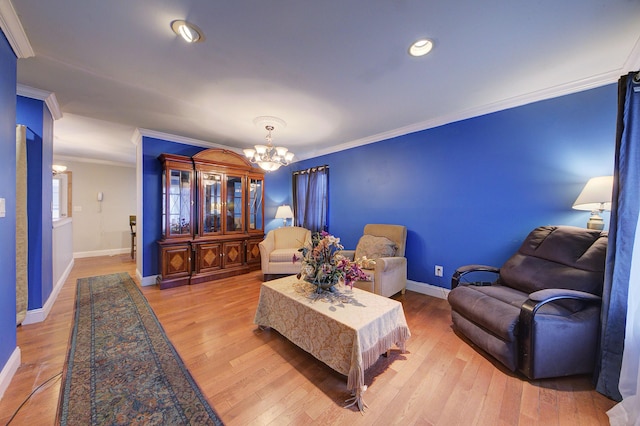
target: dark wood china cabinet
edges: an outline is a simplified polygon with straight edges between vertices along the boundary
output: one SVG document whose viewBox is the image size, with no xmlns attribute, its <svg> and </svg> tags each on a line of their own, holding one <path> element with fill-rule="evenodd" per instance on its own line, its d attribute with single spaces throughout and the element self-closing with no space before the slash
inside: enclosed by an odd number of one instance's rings
<svg viewBox="0 0 640 426">
<path fill-rule="evenodd" d="M 220 149 L 208 149 L 190 157 L 162 154 L 159 158 L 163 165 L 162 238 L 159 242 L 161 274 L 158 278 L 160 289 L 189 284 L 195 284 L 244 273 L 261 268 L 258 245 L 264 236 L 264 172 L 254 167 L 242 156 L 231 151 Z"/>
</svg>

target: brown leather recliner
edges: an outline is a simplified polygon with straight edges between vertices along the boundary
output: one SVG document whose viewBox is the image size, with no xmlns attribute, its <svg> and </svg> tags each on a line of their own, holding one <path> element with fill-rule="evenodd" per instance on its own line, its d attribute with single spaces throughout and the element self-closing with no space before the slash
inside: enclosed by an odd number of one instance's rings
<svg viewBox="0 0 640 426">
<path fill-rule="evenodd" d="M 452 289 L 448 296 L 452 311 L 453 328 L 513 371 L 517 370 L 532 379 L 591 373 L 595 364 L 600 322 L 600 311 L 608 233 L 602 231 L 566 226 L 543 226 L 535 229 L 528 235 L 517 252 L 500 268 L 481 265 L 471 265 L 459 268 L 452 277 Z M 468 281 L 477 272 L 498 274 L 496 281 Z"/>
</svg>

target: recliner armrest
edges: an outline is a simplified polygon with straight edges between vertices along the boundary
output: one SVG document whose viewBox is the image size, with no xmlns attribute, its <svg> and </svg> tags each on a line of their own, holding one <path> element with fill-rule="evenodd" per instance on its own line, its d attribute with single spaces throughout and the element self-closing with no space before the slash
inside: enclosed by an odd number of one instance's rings
<svg viewBox="0 0 640 426">
<path fill-rule="evenodd" d="M 562 300 L 581 302 L 601 302 L 601 297 L 585 292 L 574 290 L 553 288 L 551 289 L 543 289 L 529 294 L 528 298 L 521 306 L 521 311 L 520 316 L 521 320 L 527 319 L 527 321 L 532 321 L 533 317 L 540 308 L 546 304 L 552 302 Z M 572 310 L 579 310 L 579 307 L 573 308 L 569 305 L 568 308 Z"/>
<path fill-rule="evenodd" d="M 585 292 L 574 290 L 553 288 L 551 289 L 543 289 L 529 294 L 529 300 L 536 302 L 542 302 L 547 303 L 554 300 L 563 299 L 574 299 L 584 301 L 595 301 L 593 302 L 601 301 L 601 297 Z"/>
<path fill-rule="evenodd" d="M 375 270 L 383 272 L 387 271 L 401 267 L 405 267 L 407 263 L 407 259 L 404 257 L 384 257 L 375 259 Z"/>
<path fill-rule="evenodd" d="M 451 289 L 453 289 L 460 284 L 460 279 L 465 275 L 472 272 L 488 272 L 492 273 L 499 274 L 500 268 L 492 266 L 475 264 L 459 267 L 452 276 L 451 283 Z"/>
<path fill-rule="evenodd" d="M 573 290 L 552 288 L 537 291 L 530 294 L 528 299 L 522 304 L 519 316 L 519 348 L 520 352 L 519 367 L 522 372 L 528 377 L 535 377 L 536 374 L 533 368 L 532 356 L 535 345 L 534 339 L 535 315 L 540 308 L 548 303 L 555 301 L 564 300 L 568 303 L 572 302 L 577 303 L 581 302 L 594 303 L 601 302 L 601 297 L 585 292 Z"/>
</svg>

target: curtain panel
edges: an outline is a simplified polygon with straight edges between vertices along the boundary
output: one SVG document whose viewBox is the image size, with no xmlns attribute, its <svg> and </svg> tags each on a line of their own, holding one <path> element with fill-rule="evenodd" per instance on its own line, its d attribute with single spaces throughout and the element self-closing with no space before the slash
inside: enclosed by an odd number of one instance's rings
<svg viewBox="0 0 640 426">
<path fill-rule="evenodd" d="M 608 412 L 612 425 L 640 425 L 640 399 L 637 392 L 640 387 L 640 248 L 639 220 L 640 202 L 640 73 L 630 73 L 619 80 L 618 118 L 613 200 L 609 244 L 605 285 L 601 340 L 602 348 L 597 390 L 618 401 L 623 400 Z"/>
<path fill-rule="evenodd" d="M 630 275 L 634 255 L 633 250 L 638 220 L 640 177 L 640 94 L 638 82 L 634 82 L 634 74 L 621 77 L 619 82 L 618 99 L 618 112 L 613 193 L 605 278 L 601 319 L 602 326 L 600 342 L 601 348 L 599 355 L 596 385 L 598 391 L 619 402 L 622 398 L 618 388 L 624 345 Z"/>
<path fill-rule="evenodd" d="M 27 215 L 27 157 L 26 134 L 26 126 L 17 124 L 16 129 L 16 257 L 16 325 L 20 325 L 24 320 L 26 316 L 28 305 L 28 266 L 27 262 L 28 256 L 28 238 Z"/>
<path fill-rule="evenodd" d="M 313 233 L 328 229 L 327 217 L 328 209 L 328 191 L 329 165 L 327 165 L 326 165 L 293 172 L 292 180 L 293 188 L 293 209 L 295 225 L 308 229 Z"/>
</svg>

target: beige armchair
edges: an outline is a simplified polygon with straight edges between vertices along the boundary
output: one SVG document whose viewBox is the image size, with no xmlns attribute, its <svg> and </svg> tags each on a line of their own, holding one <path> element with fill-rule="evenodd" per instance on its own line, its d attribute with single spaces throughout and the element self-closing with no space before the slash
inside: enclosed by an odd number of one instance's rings
<svg viewBox="0 0 640 426">
<path fill-rule="evenodd" d="M 291 226 L 293 227 L 284 227 L 269 231 L 263 241 L 259 243 L 259 248 L 261 256 L 261 268 L 265 282 L 278 276 L 291 275 L 299 273 L 301 269 L 301 261 L 299 260 L 294 263 L 293 258 L 294 254 L 301 257 L 298 251 L 305 243 L 310 243 L 311 239 L 311 234 L 310 230 L 300 227 Z"/>
<path fill-rule="evenodd" d="M 367 224 L 355 250 L 343 250 L 342 254 L 352 260 L 361 260 L 366 256 L 367 261 L 362 262 L 362 269 L 370 277 L 372 281 L 358 281 L 354 283 L 355 287 L 387 297 L 391 296 L 399 292 L 405 294 L 407 278 L 407 261 L 405 257 L 405 250 L 407 230 L 405 226 L 382 224 Z"/>
</svg>

